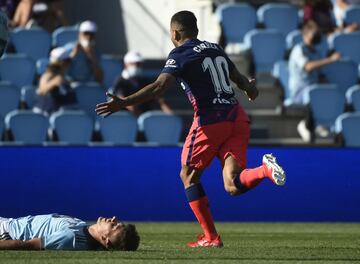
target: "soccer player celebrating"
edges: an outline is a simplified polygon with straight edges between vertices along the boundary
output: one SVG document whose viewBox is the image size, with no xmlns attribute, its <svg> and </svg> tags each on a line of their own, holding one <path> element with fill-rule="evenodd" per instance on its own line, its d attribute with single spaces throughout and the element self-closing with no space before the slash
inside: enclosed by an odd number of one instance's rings
<svg viewBox="0 0 360 264">
<path fill-rule="evenodd" d="M 99 217 L 95 224 L 89 224 L 79 219 L 73 217 L 56 214 L 28 216 L 15 219 L 11 218 L 10 219 L 0 217 L 0 250 L 40 250 L 44 249 L 49 250 L 112 250 L 133 251 L 137 249 L 139 244 L 140 239 L 138 234 L 134 225 L 129 224 L 125 224 L 117 220 L 116 217 L 108 218 Z"/>
<path fill-rule="evenodd" d="M 180 175 L 185 188 L 185 192 L 190 206 L 202 228 L 203 234 L 199 235 L 197 241 L 188 243 L 188 247 L 222 247 L 223 244 L 216 230 L 209 206 L 208 199 L 201 184 L 200 179 L 204 169 L 209 166 L 214 157 L 219 157 L 223 170 L 223 178 L 226 191 L 233 195 L 239 195 L 255 187 L 265 178 L 269 178 L 277 185 L 285 185 L 285 174 L 272 154 L 263 155 L 262 166 L 252 169 L 246 169 L 246 153 L 249 137 L 249 119 L 236 99 L 230 80 L 234 82 L 238 88 L 244 91 L 251 101 L 259 95 L 254 80 L 249 80 L 238 71 L 233 63 L 217 44 L 198 40 L 197 19 L 191 11 L 180 11 L 172 16 L 170 26 L 171 40 L 175 47 L 170 53 L 163 70 L 155 82 L 151 83 L 132 95 L 121 99 L 109 93 L 110 101 L 98 104 L 95 109 L 99 115 L 107 116 L 127 106 L 141 103 L 159 96 L 176 81 L 180 82 L 194 109 L 194 121 L 184 144 L 182 154 L 182 167 Z"/>
</svg>

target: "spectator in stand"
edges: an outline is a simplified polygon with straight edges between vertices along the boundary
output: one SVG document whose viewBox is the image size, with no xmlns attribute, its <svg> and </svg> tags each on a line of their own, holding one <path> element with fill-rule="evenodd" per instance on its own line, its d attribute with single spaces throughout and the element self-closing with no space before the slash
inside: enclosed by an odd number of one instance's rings
<svg viewBox="0 0 360 264">
<path fill-rule="evenodd" d="M 103 72 L 100 63 L 101 57 L 101 53 L 96 47 L 96 40 L 97 26 L 94 22 L 90 21 L 85 21 L 80 24 L 79 31 L 78 41 L 74 43 L 69 43 L 65 45 L 65 49 L 71 51 L 72 60 L 69 68 L 68 73 L 72 80 L 78 82 L 84 82 L 95 81 L 102 84 L 103 76 Z"/>
<path fill-rule="evenodd" d="M 126 97 L 134 93 L 142 88 L 150 81 L 142 76 L 143 58 L 140 53 L 136 52 L 128 52 L 124 57 L 124 69 L 121 74 L 117 79 L 114 84 L 113 90 L 114 94 L 122 98 Z M 173 111 L 167 103 L 164 98 L 161 97 L 157 99 L 135 106 L 128 106 L 127 110 L 137 115 L 150 110 L 153 110 L 158 107 L 165 113 L 172 113 Z"/>
<path fill-rule="evenodd" d="M 61 26 L 66 25 L 66 21 L 64 16 L 63 5 L 63 0 L 38 0 L 34 5 L 32 9 L 32 13 L 31 18 L 26 27 L 39 27 L 43 28 L 51 33 L 57 28 Z"/>
<path fill-rule="evenodd" d="M 35 0 L 21 0 L 18 5 L 16 9 L 15 13 L 13 17 L 9 22 L 9 26 L 14 28 L 15 27 L 25 27 L 29 21 L 31 16 L 33 6 L 35 2 Z"/>
<path fill-rule="evenodd" d="M 344 18 L 346 10 L 353 5 L 360 5 L 360 0 L 333 0 L 334 11 L 335 19 L 336 17 L 336 22 L 338 26 L 344 26 Z M 359 29 L 359 25 L 356 23 L 351 24 L 358 29 Z"/>
<path fill-rule="evenodd" d="M 335 18 L 333 14 L 333 3 L 329 0 L 304 0 L 304 24 L 311 20 L 313 20 L 318 26 L 321 33 L 328 35 L 339 31 L 352 32 L 358 29 L 358 25 L 355 23 L 345 26 L 341 23 L 340 25 L 336 23 Z"/>
<path fill-rule="evenodd" d="M 315 45 L 321 41 L 321 34 L 317 25 L 315 22 L 310 20 L 303 27 L 302 31 L 303 39 L 303 43 L 298 44 L 292 49 L 289 60 L 289 86 L 291 99 L 294 104 L 304 104 L 304 96 L 308 90 L 309 85 L 326 81 L 320 74 L 320 69 L 324 66 L 332 63 L 340 59 L 341 55 L 338 53 L 334 53 L 327 57 L 322 57 L 321 52 L 315 48 Z M 298 127 L 298 130 L 303 139 L 308 142 L 310 141 L 311 132 L 314 128 L 312 124 L 310 116 L 307 120 L 301 121 Z"/>
<path fill-rule="evenodd" d="M 0 0 L 0 10 L 6 14 L 8 18 L 12 18 L 14 14 L 16 9 L 16 5 L 17 1 L 15 0 Z"/>
<path fill-rule="evenodd" d="M 52 112 L 57 111 L 60 107 L 73 106 L 76 104 L 76 96 L 71 87 L 70 86 L 70 82 L 66 76 L 66 72 L 71 62 L 71 59 L 69 51 L 62 47 L 59 47 L 52 50 L 50 54 L 50 62 L 46 71 L 41 77 L 39 82 L 39 86 L 37 90 L 37 102 L 34 108 L 34 112 L 42 112 L 47 114 L 51 114 Z"/>
</svg>

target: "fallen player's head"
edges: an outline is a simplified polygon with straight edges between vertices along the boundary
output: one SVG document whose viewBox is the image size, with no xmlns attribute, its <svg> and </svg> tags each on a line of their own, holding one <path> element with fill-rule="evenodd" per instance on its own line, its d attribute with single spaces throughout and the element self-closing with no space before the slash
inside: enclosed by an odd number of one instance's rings
<svg viewBox="0 0 360 264">
<path fill-rule="evenodd" d="M 118 221 L 116 217 L 108 218 L 99 217 L 96 223 L 91 228 L 95 229 L 96 238 L 106 249 L 110 250 L 133 251 L 137 250 L 138 246 L 139 246 L 140 238 L 137 232 L 135 225 L 129 224 L 125 224 L 119 221 Z"/>
<path fill-rule="evenodd" d="M 174 14 L 171 19 L 170 25 L 171 39 L 174 45 L 177 47 L 179 43 L 180 42 L 185 39 L 190 38 L 197 38 L 198 33 L 197 20 L 195 16 L 192 12 L 184 10 L 185 11 L 180 11 Z"/>
</svg>

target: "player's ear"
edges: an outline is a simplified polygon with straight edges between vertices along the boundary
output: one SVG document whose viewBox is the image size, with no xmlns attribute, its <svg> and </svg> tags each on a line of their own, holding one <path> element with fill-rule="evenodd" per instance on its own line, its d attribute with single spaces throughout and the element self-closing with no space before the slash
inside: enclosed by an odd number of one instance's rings
<svg viewBox="0 0 360 264">
<path fill-rule="evenodd" d="M 181 35 L 179 31 L 178 30 L 174 30 L 174 38 L 176 41 L 180 41 L 181 39 Z"/>
</svg>

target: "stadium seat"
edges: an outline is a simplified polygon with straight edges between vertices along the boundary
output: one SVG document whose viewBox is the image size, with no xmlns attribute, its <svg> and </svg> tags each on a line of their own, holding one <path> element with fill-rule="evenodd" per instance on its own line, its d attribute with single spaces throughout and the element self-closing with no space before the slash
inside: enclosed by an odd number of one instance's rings
<svg viewBox="0 0 360 264">
<path fill-rule="evenodd" d="M 357 83 L 358 79 L 358 70 L 357 66 L 353 61 L 342 59 L 326 66 L 322 70 L 326 77 L 329 82 L 335 84 L 340 88 L 343 93 L 344 96 L 345 94 L 347 89 Z"/>
<path fill-rule="evenodd" d="M 336 120 L 335 125 L 335 131 L 337 134 L 341 134 L 344 140 L 345 146 L 350 147 L 360 147 L 360 113 L 344 113 L 339 116 Z"/>
<path fill-rule="evenodd" d="M 352 105 L 354 111 L 356 112 L 360 112 L 360 85 L 354 85 L 347 90 L 346 95 L 347 104 Z"/>
<path fill-rule="evenodd" d="M 303 42 L 302 32 L 299 30 L 298 29 L 291 31 L 286 37 L 286 45 L 288 50 L 291 50 L 295 45 Z"/>
<path fill-rule="evenodd" d="M 105 95 L 106 91 L 100 85 L 96 83 L 79 83 L 74 87 L 78 103 L 78 107 L 88 113 L 91 117 L 95 118 L 96 116 L 95 108 L 96 104 L 106 101 L 106 97 Z"/>
<path fill-rule="evenodd" d="M 351 23 L 355 22 L 360 25 L 360 7 L 358 4 L 357 6 L 353 6 L 348 8 L 345 12 L 345 13 L 344 19 L 345 25 L 353 24 Z"/>
<path fill-rule="evenodd" d="M 121 111 L 110 116 L 106 118 L 102 118 L 98 120 L 100 127 L 100 131 L 104 142 L 110 142 L 115 144 L 130 145 L 134 143 L 136 138 L 137 132 L 137 121 L 135 117 L 130 113 L 126 111 Z"/>
<path fill-rule="evenodd" d="M 21 53 L 27 55 L 35 61 L 40 58 L 48 56 L 51 45 L 51 36 L 48 32 L 43 29 L 37 28 L 25 29 L 21 28 L 17 28 L 10 33 L 11 41 L 15 48 L 17 53 Z"/>
<path fill-rule="evenodd" d="M 285 36 L 290 32 L 298 28 L 299 22 L 298 10 L 295 6 L 288 4 L 282 4 L 270 3 L 262 6 L 257 10 L 257 16 L 259 22 L 264 24 L 265 28 L 270 29 L 275 29 L 281 33 Z"/>
<path fill-rule="evenodd" d="M 139 130 L 144 132 L 146 138 L 148 142 L 153 142 L 162 145 L 176 145 L 179 141 L 182 129 L 182 120 L 178 116 L 169 114 L 159 111 L 148 111 L 139 116 L 138 121 Z"/>
<path fill-rule="evenodd" d="M 4 120 L 2 116 L 0 116 L 0 141 L 2 141 L 4 130 L 5 129 Z"/>
<path fill-rule="evenodd" d="M 284 98 L 285 100 L 289 98 L 290 94 L 289 87 L 289 77 L 288 62 L 286 61 L 279 61 L 275 63 L 273 68 L 272 75 L 277 78 L 281 85 L 284 91 Z"/>
<path fill-rule="evenodd" d="M 358 64 L 360 64 L 360 32 L 354 32 L 352 33 L 338 33 L 334 35 L 331 39 L 330 43 L 330 47 L 341 54 L 343 58 L 347 59 L 352 60 Z"/>
<path fill-rule="evenodd" d="M 117 76 L 121 74 L 122 68 L 122 66 L 119 60 L 114 57 L 110 55 L 102 55 L 101 59 L 101 63 L 104 74 L 104 81 L 103 79 L 104 84 L 107 89 L 113 86 L 115 80 Z"/>
<path fill-rule="evenodd" d="M 19 89 L 15 86 L 8 82 L 0 82 L 0 116 L 6 117 L 5 116 L 5 115 L 14 110 L 18 108 L 20 101 L 20 93 Z"/>
<path fill-rule="evenodd" d="M 36 61 L 36 72 L 38 75 L 42 75 L 46 70 L 48 66 L 49 62 L 49 59 L 47 58 L 41 58 Z"/>
<path fill-rule="evenodd" d="M 26 144 L 41 144 L 46 141 L 49 124 L 47 117 L 45 115 L 27 110 L 16 110 L 9 113 L 5 118 L 6 128 L 11 130 L 15 142 L 20 142 Z"/>
<path fill-rule="evenodd" d="M 280 33 L 274 30 L 260 30 L 256 29 L 252 30 L 246 34 L 244 40 L 247 46 L 251 48 L 251 51 L 256 70 L 257 73 L 262 72 L 266 72 L 271 73 L 274 63 L 278 61 L 283 60 L 285 55 L 285 40 L 284 36 Z M 266 43 L 266 45 L 263 44 Z"/>
<path fill-rule="evenodd" d="M 342 91 L 334 84 L 315 84 L 311 85 L 308 93 L 306 97 L 305 102 L 309 104 L 311 110 L 315 125 L 321 125 L 327 127 L 328 129 L 332 129 L 336 119 L 344 111 L 345 105 L 345 97 Z"/>
<path fill-rule="evenodd" d="M 79 145 L 88 144 L 91 139 L 94 127 L 92 118 L 84 111 L 75 110 L 65 110 L 56 112 L 51 115 L 50 120 L 51 129 L 56 132 L 59 141 L 63 143 L 75 145 Z"/>
<path fill-rule="evenodd" d="M 242 43 L 245 34 L 250 30 L 255 29 L 257 21 L 256 14 L 254 8 L 247 4 L 223 4 L 218 7 L 216 11 L 217 16 L 221 24 L 222 24 L 227 44 L 228 43 Z"/>
<path fill-rule="evenodd" d="M 73 27 L 61 27 L 55 30 L 52 34 L 52 46 L 55 47 L 63 46 L 70 42 L 74 42 L 77 40 L 78 36 L 78 31 L 77 27 Z"/>
<path fill-rule="evenodd" d="M 36 102 L 36 89 L 38 89 L 34 86 L 25 86 L 21 88 L 21 101 L 25 103 L 26 103 L 27 108 L 32 109 L 34 105 Z"/>
<path fill-rule="evenodd" d="M 5 81 L 9 81 L 20 89 L 22 87 L 26 85 L 32 85 L 34 80 L 35 74 L 35 64 L 32 59 L 25 55 L 21 54 L 16 54 L 12 55 L 6 55 L 1 58 L 0 63 L 0 76 L 1 80 Z"/>
</svg>

